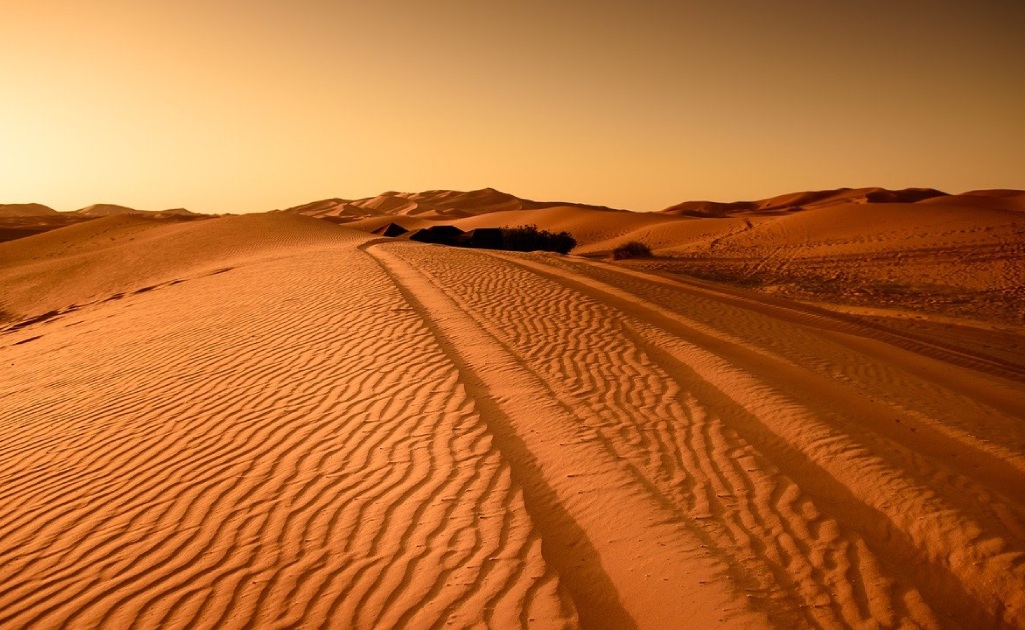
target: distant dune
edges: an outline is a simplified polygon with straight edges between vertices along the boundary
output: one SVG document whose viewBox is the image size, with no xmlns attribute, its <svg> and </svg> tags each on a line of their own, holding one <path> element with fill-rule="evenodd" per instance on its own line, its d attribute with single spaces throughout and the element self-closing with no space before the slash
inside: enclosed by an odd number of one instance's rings
<svg viewBox="0 0 1025 630">
<path fill-rule="evenodd" d="M 805 300 L 838 304 L 842 308 L 874 306 L 888 309 L 887 316 L 903 316 L 907 309 L 1010 324 L 1025 322 L 1025 192 L 1010 190 L 972 191 L 954 196 L 934 189 L 845 188 L 793 193 L 762 200 L 721 203 L 703 201 L 685 202 L 657 213 L 639 213 L 566 203 L 519 200 L 493 189 L 463 193 L 449 191 L 413 194 L 390 193 L 374 199 L 330 205 L 337 214 L 324 215 L 325 202 L 293 208 L 285 212 L 323 217 L 369 233 L 394 223 L 410 231 L 437 225 L 453 225 L 464 230 L 534 224 L 542 229 L 570 232 L 578 242 L 573 254 L 605 258 L 614 249 L 634 240 L 653 248 L 656 258 L 628 263 L 661 273 L 674 273 L 747 287 Z"/>
<path fill-rule="evenodd" d="M 29 204 L 0 204 L 0 218 L 21 217 L 49 217 L 57 214 L 57 212 L 51 208 L 40 204 L 31 203 Z"/>
<path fill-rule="evenodd" d="M 17 239 L 107 216 L 146 216 L 154 218 L 193 219 L 207 218 L 207 215 L 201 215 L 181 208 L 157 211 L 146 211 L 113 204 L 94 204 L 72 212 L 59 212 L 40 204 L 0 204 L 0 242 Z"/>
<path fill-rule="evenodd" d="M 951 205 L 958 205 L 974 207 L 984 207 L 996 210 L 1001 210 L 1025 212 L 1025 191 L 1015 190 L 978 190 L 931 200 L 932 203 L 945 203 Z"/>
<path fill-rule="evenodd" d="M 773 214 L 846 203 L 912 203 L 927 199 L 947 196 L 946 193 L 932 189 L 908 189 L 893 191 L 880 188 L 863 188 L 857 189 L 841 188 L 841 189 L 792 193 L 758 201 L 747 201 L 723 203 L 704 201 L 689 201 L 670 207 L 662 212 L 683 216 L 708 217 L 722 217 L 743 214 Z"/>
<path fill-rule="evenodd" d="M 181 216 L 196 216 L 196 214 L 182 208 L 154 211 L 137 210 L 129 207 L 112 204 L 94 204 L 75 211 L 75 213 L 91 217 L 99 217 L 125 215 L 148 214 L 158 216 L 164 215 Z"/>
<path fill-rule="evenodd" d="M 979 191 L 958 195 L 865 189 L 789 195 L 702 217 L 518 200 L 498 191 L 395 193 L 357 202 L 327 200 L 284 212 L 205 218 L 90 207 L 102 215 L 59 228 L 0 244 L 0 626 L 14 628 L 445 628 L 1022 628 L 1025 620 L 1025 326 L 1020 318 L 1025 214 L 1017 191 Z M 527 224 L 576 235 L 574 256 L 447 247 L 369 233 L 392 223 L 411 229 L 446 224 L 466 229 Z M 608 251 L 634 239 L 652 246 L 655 256 L 610 262 Z M 28 207 L 19 218 L 50 217 L 45 208 Z"/>
<path fill-rule="evenodd" d="M 789 193 L 762 200 L 727 202 L 687 201 L 655 213 L 638 213 L 591 205 L 523 199 L 492 188 L 470 191 L 435 190 L 416 193 L 387 192 L 372 198 L 319 200 L 277 212 L 318 218 L 368 233 L 378 233 L 392 225 L 411 232 L 437 225 L 451 225 L 464 230 L 531 225 L 554 232 L 570 232 L 578 243 L 572 253 L 601 259 L 629 242 L 640 242 L 654 251 L 655 258 L 624 263 L 653 272 L 685 275 L 821 304 L 847 312 L 880 309 L 877 316 L 905 318 L 916 312 L 1015 326 L 1025 321 L 1025 190 L 977 190 L 953 195 L 927 187 L 896 190 L 867 187 Z M 0 240 L 11 240 L 97 218 L 127 215 L 179 221 L 210 218 L 180 209 L 147 212 L 113 204 L 95 204 L 67 214 L 36 204 L 0 205 Z"/>
<path fill-rule="evenodd" d="M 40 204 L 32 203 L 28 204 L 0 204 L 0 242 L 12 240 L 71 225 L 88 219 L 71 213 L 59 213 L 51 208 Z"/>
<path fill-rule="evenodd" d="M 762 200 L 727 202 L 687 201 L 655 213 L 638 213 L 591 205 L 523 199 L 492 188 L 470 191 L 435 190 L 416 193 L 388 192 L 366 199 L 323 199 L 277 212 L 312 217 L 370 233 L 409 231 L 399 238 L 410 238 L 416 230 L 447 224 L 465 230 L 531 225 L 554 232 L 570 232 L 578 244 L 572 253 L 600 259 L 628 243 L 641 242 L 655 253 L 653 258 L 622 263 L 659 273 L 680 274 L 816 303 L 844 311 L 907 319 L 910 313 L 922 312 L 1003 325 L 1022 324 L 1025 315 L 1025 190 L 977 190 L 953 195 L 927 187 L 895 190 L 867 187 L 789 193 Z M 37 204 L 0 205 L 0 240 L 11 240 L 84 221 L 113 216 L 140 216 L 178 221 L 210 218 L 181 209 L 148 212 L 112 204 L 96 204 L 65 214 Z"/>
<path fill-rule="evenodd" d="M 434 220 L 454 219 L 506 211 L 529 210 L 562 205 L 574 205 L 561 202 L 540 202 L 524 199 L 490 188 L 467 192 L 438 190 L 415 193 L 386 192 L 375 197 L 356 200 L 330 199 L 317 201 L 283 210 L 284 212 L 329 219 L 340 222 L 401 216 L 419 219 Z M 576 205 L 581 208 L 607 209 L 595 206 Z"/>
</svg>

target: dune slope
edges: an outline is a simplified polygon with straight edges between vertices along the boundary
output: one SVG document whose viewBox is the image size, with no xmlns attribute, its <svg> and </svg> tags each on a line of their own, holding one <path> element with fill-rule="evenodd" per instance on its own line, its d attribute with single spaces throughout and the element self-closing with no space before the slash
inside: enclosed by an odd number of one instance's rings
<svg viewBox="0 0 1025 630">
<path fill-rule="evenodd" d="M 775 300 L 578 258 L 465 250 L 373 237 L 325 222 L 281 213 L 174 225 L 117 216 L 23 240 L 0 274 L 19 283 L 2 297 L 16 320 L 0 331 L 0 466 L 0 627 L 527 627 L 666 628 L 1023 627 L 1025 619 L 1025 366 L 939 347 Z M 116 269 L 103 262 L 134 256 L 147 263 Z M 50 290 L 40 288 L 63 274 L 70 280 Z"/>
<path fill-rule="evenodd" d="M 3 336 L 4 383 L 0 539 L 0 625 L 14 627 L 291 627 L 327 623 L 334 627 L 426 627 L 443 620 L 463 626 L 484 621 L 503 628 L 536 618 L 555 628 L 574 621 L 573 604 L 540 554 L 541 541 L 523 507 L 521 492 L 458 375 L 423 323 L 374 261 L 354 248 L 361 236 L 338 228 L 313 238 L 286 219 L 276 227 L 292 231 L 270 255 L 236 259 L 234 269 L 181 276 L 176 283 L 89 306 Z"/>
</svg>

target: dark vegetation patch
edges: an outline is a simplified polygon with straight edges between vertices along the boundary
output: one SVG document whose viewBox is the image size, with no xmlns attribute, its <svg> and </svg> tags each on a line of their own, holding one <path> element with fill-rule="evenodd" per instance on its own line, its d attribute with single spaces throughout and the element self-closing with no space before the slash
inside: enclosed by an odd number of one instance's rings
<svg viewBox="0 0 1025 630">
<path fill-rule="evenodd" d="M 414 241 L 426 243 L 438 244 L 454 246 L 458 246 L 465 241 L 466 232 L 456 227 L 452 226 L 440 225 L 413 231 L 409 238 Z"/>
<path fill-rule="evenodd" d="M 576 246 L 576 241 L 569 232 L 563 231 L 555 233 L 545 230 L 539 230 L 536 225 L 528 225 L 512 228 L 502 228 L 503 249 L 513 251 L 551 251 L 566 254 Z"/>
<path fill-rule="evenodd" d="M 509 228 L 480 228 L 466 232 L 454 226 L 434 226 L 413 232 L 409 238 L 414 241 L 460 247 L 490 249 L 525 252 L 540 251 L 548 251 L 566 254 L 576 246 L 576 241 L 569 232 L 553 232 L 538 229 L 535 224 Z"/>
<path fill-rule="evenodd" d="M 395 223 L 390 223 L 372 231 L 372 234 L 389 237 L 396 237 L 408 232 L 407 229 Z"/>
<path fill-rule="evenodd" d="M 630 241 L 619 246 L 612 250 L 612 260 L 621 260 L 639 258 L 649 258 L 653 255 L 649 246 L 643 243 L 636 241 Z"/>
</svg>

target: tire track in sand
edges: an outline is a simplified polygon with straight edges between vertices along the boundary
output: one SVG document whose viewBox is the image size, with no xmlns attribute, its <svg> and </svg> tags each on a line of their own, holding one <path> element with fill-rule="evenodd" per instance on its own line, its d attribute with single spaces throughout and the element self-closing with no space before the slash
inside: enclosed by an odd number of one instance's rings
<svg viewBox="0 0 1025 630">
<path fill-rule="evenodd" d="M 0 625 L 14 627 L 122 628 L 272 627 L 436 627 L 485 623 L 498 627 L 575 625 L 573 606 L 541 554 L 541 541 L 523 507 L 522 492 L 447 357 L 373 260 L 347 243 L 302 247 L 225 273 L 83 309 L 64 329 L 53 326 L 35 344 L 3 348 L 0 358 L 9 369 L 0 388 L 0 464 L 8 473 L 0 484 Z"/>
<path fill-rule="evenodd" d="M 962 370 L 963 387 L 970 392 L 984 391 L 985 397 L 968 396 L 950 386 L 951 378 L 941 371 L 957 372 L 956 365 L 931 366 L 927 358 L 893 360 L 895 349 L 839 338 L 715 302 L 706 306 L 683 291 L 664 291 L 663 281 L 644 283 L 608 268 L 598 275 L 578 272 L 581 266 L 550 257 L 544 266 L 524 256 L 518 262 L 546 275 L 561 267 L 555 278 L 647 322 L 636 331 L 680 383 L 690 382 L 695 392 L 711 383 L 724 395 L 717 407 L 725 411 L 734 406 L 730 424 L 815 497 L 821 507 L 863 538 L 869 549 L 903 581 L 915 585 L 935 609 L 966 626 L 1013 627 L 1024 623 L 1025 563 L 1025 511 L 1019 489 L 1025 487 L 1020 422 L 1004 410 L 1008 383 Z M 692 319 L 711 306 L 716 310 L 715 326 Z M 905 369 L 916 361 L 928 363 L 920 372 Z M 971 419 L 973 436 L 964 433 L 965 419 Z M 879 421 L 897 415 L 897 424 Z"/>
<path fill-rule="evenodd" d="M 547 375 L 495 330 L 505 322 L 485 318 L 450 285 L 438 285 L 433 269 L 461 265 L 464 253 L 418 245 L 372 245 L 369 249 L 434 329 L 443 348 L 450 353 L 483 411 L 491 431 L 524 488 L 528 508 L 544 539 L 546 559 L 553 565 L 574 599 L 585 627 L 695 627 L 710 626 L 763 627 L 767 622 L 762 614 L 749 608 L 743 595 L 721 578 L 731 569 L 708 551 L 706 541 L 684 525 L 659 494 L 645 490 L 650 483 L 631 463 L 609 447 L 615 445 L 580 419 L 580 409 L 554 390 Z M 535 313 L 516 320 L 507 332 L 530 336 L 534 327 L 544 327 L 546 321 Z M 484 282 L 510 267 L 506 264 L 468 270 Z M 491 294 L 469 284 L 470 299 L 484 300 Z M 620 360 L 605 366 L 630 369 L 634 364 Z M 512 317 L 522 314 L 523 303 L 517 301 Z M 516 301 L 515 293 L 504 294 Z"/>
<path fill-rule="evenodd" d="M 934 426 L 904 407 L 933 410 L 930 395 L 938 393 L 952 415 L 969 410 L 982 415 L 997 434 L 1013 426 L 1007 417 L 889 365 L 885 355 L 860 360 L 876 368 L 873 385 L 885 401 L 864 400 L 855 388 L 816 377 L 778 352 L 746 347 L 732 324 L 743 319 L 723 303 L 714 304 L 728 333 L 677 314 L 702 305 L 690 301 L 671 310 L 645 298 L 650 287 L 631 280 L 615 287 L 558 257 L 497 255 L 396 245 L 387 249 L 403 257 L 471 314 L 545 379 L 585 424 L 599 432 L 609 452 L 630 462 L 639 476 L 635 484 L 659 495 L 731 569 L 739 584 L 776 622 L 815 627 L 890 625 L 1014 625 L 1021 614 L 1021 508 L 1007 490 L 1014 487 L 1015 468 L 976 469 L 994 462 L 954 428 Z M 892 430 L 876 432 L 878 416 L 894 414 L 893 401 L 910 426 L 931 434 L 925 439 L 900 439 Z M 802 350 L 811 356 L 836 354 L 834 339 L 792 327 L 783 332 L 804 335 Z M 755 329 L 778 324 L 763 315 L 746 313 Z M 948 462 L 937 457 L 940 446 L 961 454 Z M 496 270 L 479 259 L 496 256 L 508 264 Z M 840 370 L 860 370 L 859 359 L 848 359 Z"/>
</svg>

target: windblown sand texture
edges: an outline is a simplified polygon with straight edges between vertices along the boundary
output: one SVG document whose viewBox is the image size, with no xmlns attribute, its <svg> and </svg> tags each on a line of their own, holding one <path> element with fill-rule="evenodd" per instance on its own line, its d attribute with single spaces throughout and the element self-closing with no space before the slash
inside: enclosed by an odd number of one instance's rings
<svg viewBox="0 0 1025 630">
<path fill-rule="evenodd" d="M 0 244 L 0 366 L 0 628 L 433 628 L 458 627 L 605 628 L 1025 628 L 1025 366 L 987 354 L 939 347 L 763 295 L 580 257 L 461 249 L 383 238 L 291 212 L 193 221 L 114 215 Z M 495 211 L 542 213 L 534 223 L 555 229 L 593 213 L 591 244 L 628 236 L 617 211 L 560 207 Z M 702 220 L 661 215 L 642 220 L 684 226 Z"/>
</svg>

